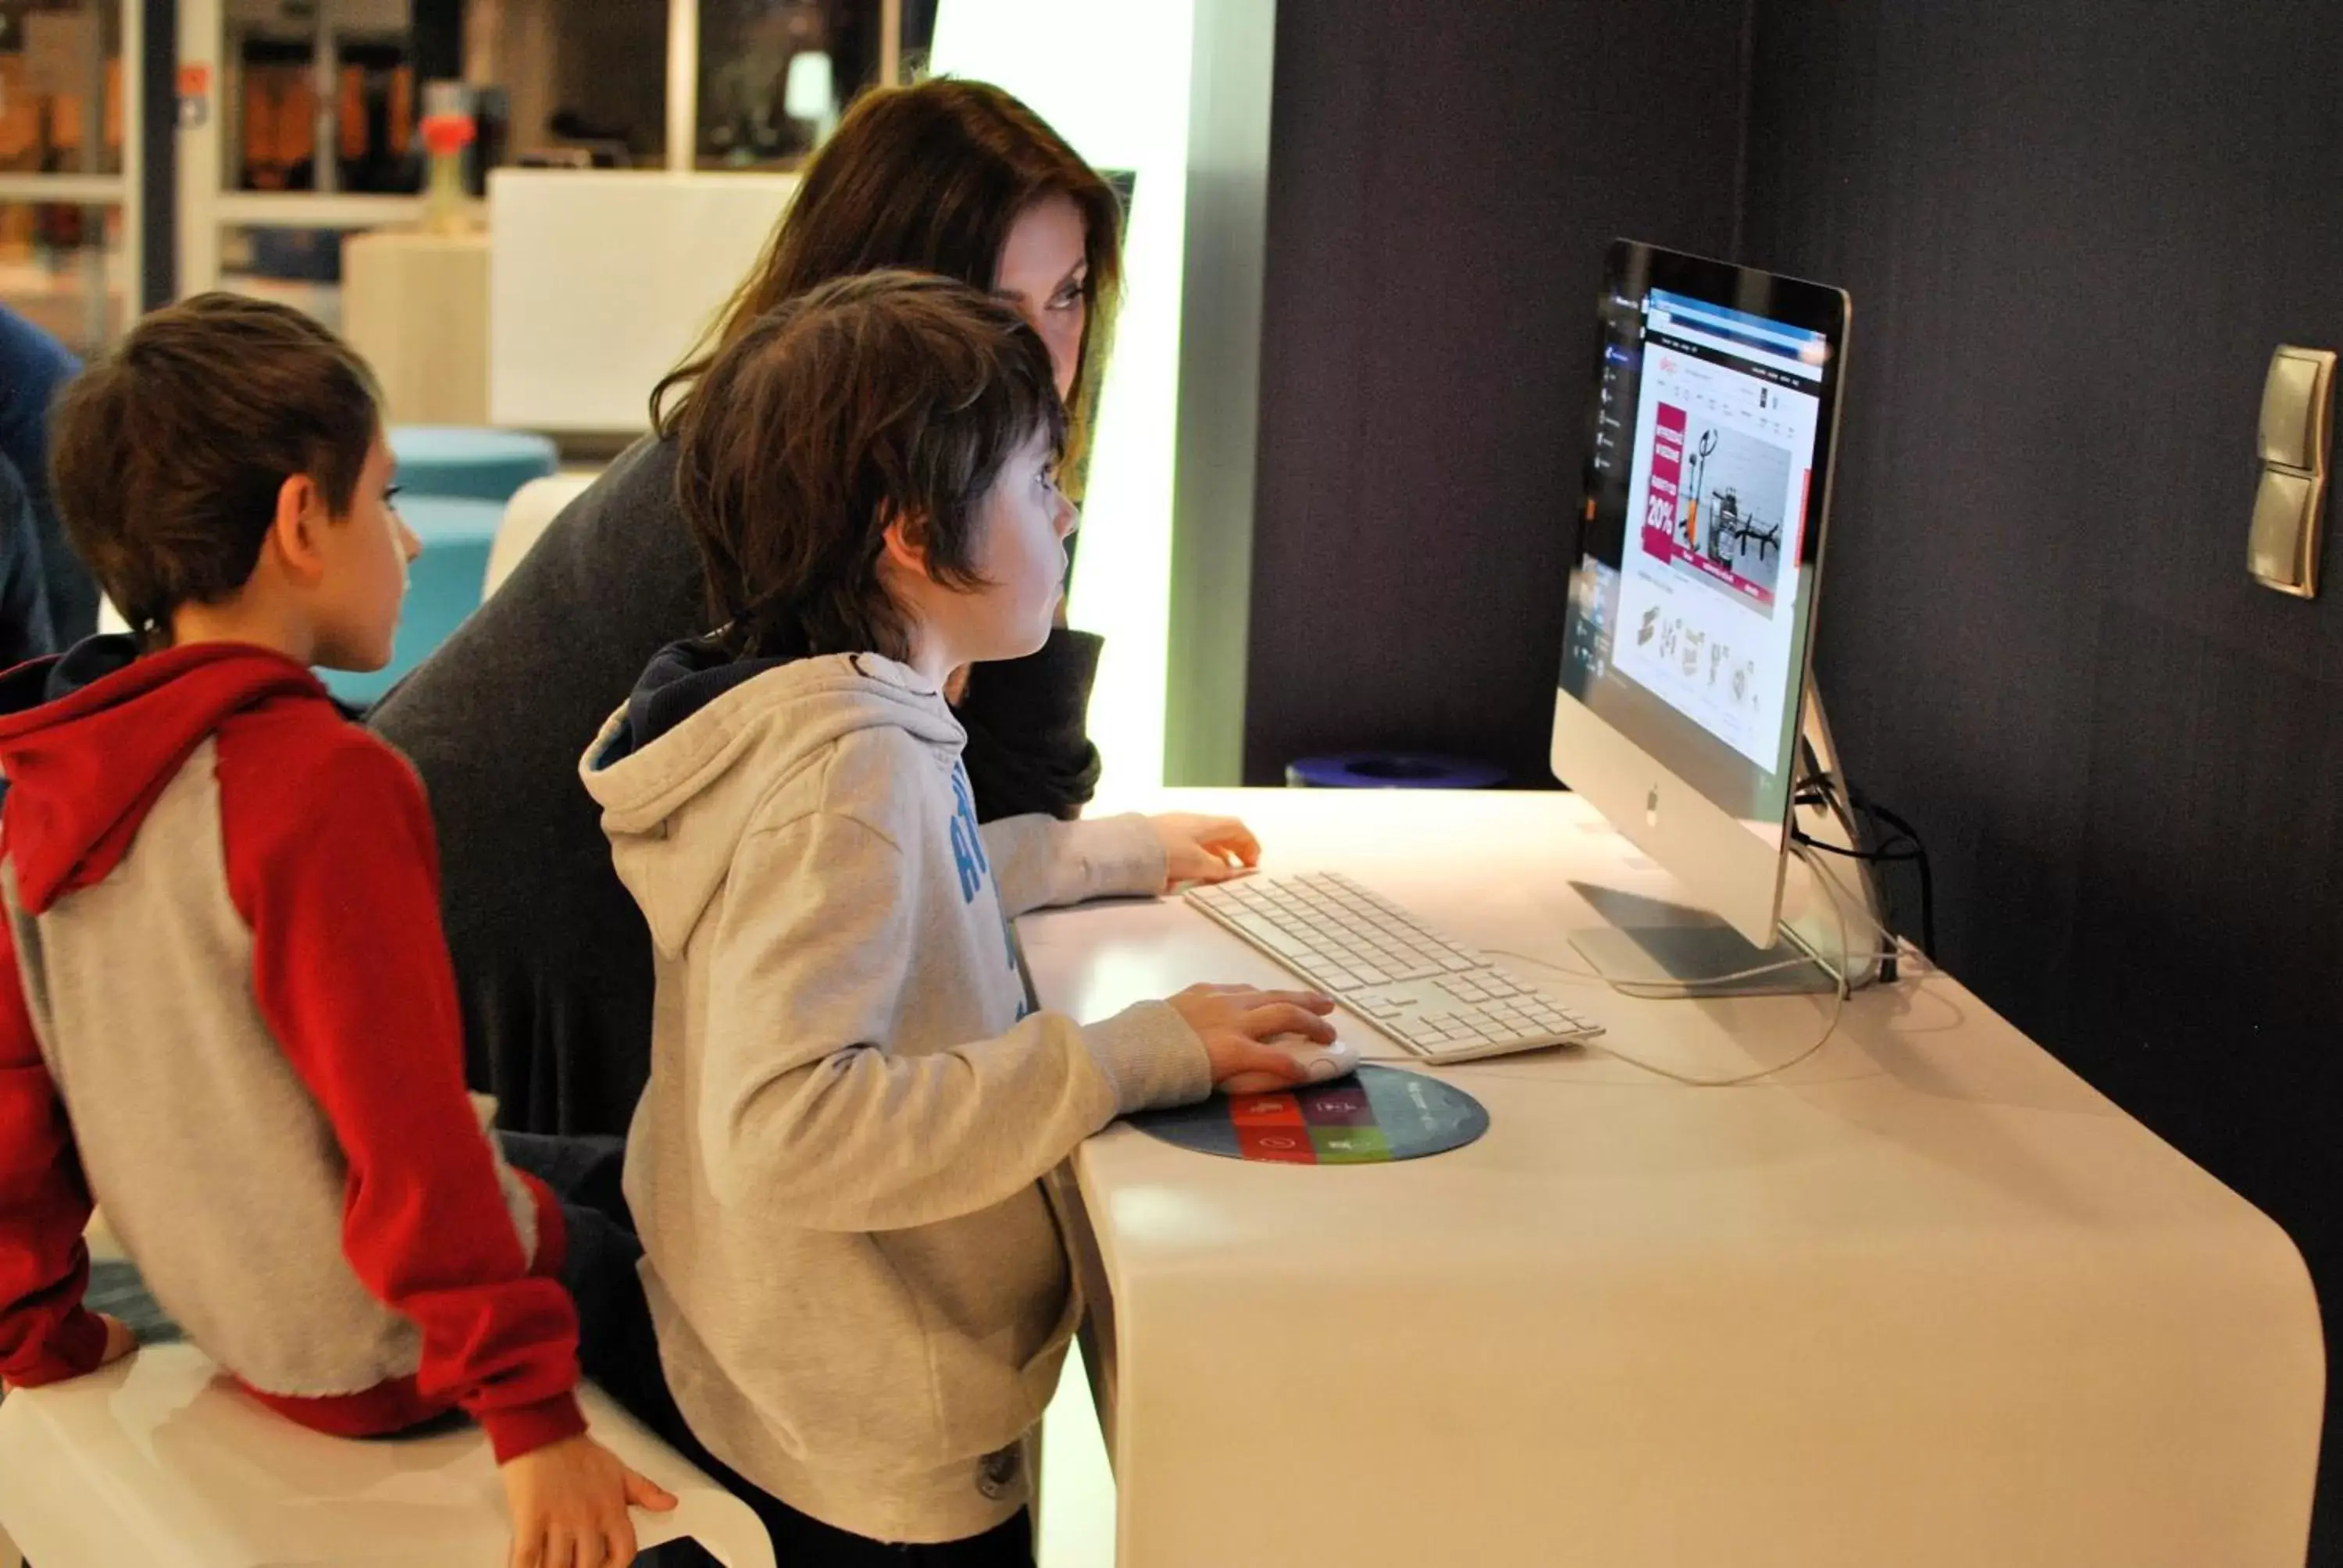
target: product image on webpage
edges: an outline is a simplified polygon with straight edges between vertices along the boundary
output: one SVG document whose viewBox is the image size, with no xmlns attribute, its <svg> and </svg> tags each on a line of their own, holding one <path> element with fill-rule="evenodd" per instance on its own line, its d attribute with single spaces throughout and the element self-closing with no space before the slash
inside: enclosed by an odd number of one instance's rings
<svg viewBox="0 0 2343 1568">
<path fill-rule="evenodd" d="M 1644 527 L 1643 549 L 1653 558 L 1729 589 L 1768 616 L 1774 612 L 1787 522 L 1784 511 L 1793 456 L 1786 447 L 1722 426 L 1717 420 L 1692 417 L 1685 408 L 1664 402 L 1657 407 L 1649 506 Z"/>
</svg>

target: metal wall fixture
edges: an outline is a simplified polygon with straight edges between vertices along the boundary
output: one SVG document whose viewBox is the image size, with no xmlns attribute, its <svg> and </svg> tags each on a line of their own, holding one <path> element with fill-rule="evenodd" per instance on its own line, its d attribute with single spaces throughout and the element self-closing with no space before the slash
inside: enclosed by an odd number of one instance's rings
<svg viewBox="0 0 2343 1568">
<path fill-rule="evenodd" d="M 2316 597 L 2330 441 L 2332 387 L 2336 352 L 2282 345 L 2274 351 L 2266 380 L 2259 420 L 2259 472 L 2249 536 L 2247 568 L 2254 579 L 2275 591 L 2306 598 Z"/>
</svg>

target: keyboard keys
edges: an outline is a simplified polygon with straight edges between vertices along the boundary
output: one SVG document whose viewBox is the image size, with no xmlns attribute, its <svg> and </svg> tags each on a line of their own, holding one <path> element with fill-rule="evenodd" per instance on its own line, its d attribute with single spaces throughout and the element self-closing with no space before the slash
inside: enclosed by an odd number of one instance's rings
<svg viewBox="0 0 2343 1568">
<path fill-rule="evenodd" d="M 1412 1051 L 1436 1060 L 1486 1054 L 1598 1032 L 1543 995 L 1425 927 L 1405 911 L 1335 875 L 1316 874 L 1289 879 L 1258 878 L 1188 891 L 1189 900 L 1309 983 L 1330 993 Z"/>
<path fill-rule="evenodd" d="M 1251 914 L 1240 913 L 1228 917 L 1231 924 L 1248 936 L 1275 947 L 1289 946 L 1284 931 L 1276 922 Z"/>
</svg>

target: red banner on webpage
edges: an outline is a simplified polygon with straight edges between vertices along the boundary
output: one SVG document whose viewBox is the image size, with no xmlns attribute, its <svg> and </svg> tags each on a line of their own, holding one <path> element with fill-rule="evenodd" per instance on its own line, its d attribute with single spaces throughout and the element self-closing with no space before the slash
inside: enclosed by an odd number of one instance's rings
<svg viewBox="0 0 2343 1568">
<path fill-rule="evenodd" d="M 1732 540 L 1718 532 L 1718 521 L 1711 518 L 1704 529 L 1699 511 L 1704 503 L 1701 495 L 1684 496 L 1681 482 L 1688 418 L 1683 408 L 1663 402 L 1656 407 L 1649 485 L 1643 530 L 1643 551 L 1654 561 L 1684 568 L 1732 590 L 1770 615 L 1776 597 L 1772 583 L 1754 580 L 1717 557 Z M 1780 546 L 1777 530 L 1765 539 L 1758 561 L 1769 564 Z M 1701 455 L 1706 457 L 1716 439 L 1714 435 L 1704 437 Z M 1713 548 L 1700 548 L 1703 535 L 1708 536 Z"/>
<path fill-rule="evenodd" d="M 1677 526 L 1681 470 L 1686 417 L 1683 408 L 1662 403 L 1656 412 L 1649 483 L 1645 530 L 1647 535 L 1655 528 L 1664 534 L 1673 534 Z"/>
</svg>

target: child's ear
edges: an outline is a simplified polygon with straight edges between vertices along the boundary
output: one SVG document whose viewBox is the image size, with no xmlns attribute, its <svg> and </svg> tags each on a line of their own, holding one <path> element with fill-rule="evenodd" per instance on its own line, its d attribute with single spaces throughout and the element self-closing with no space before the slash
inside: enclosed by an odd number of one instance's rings
<svg viewBox="0 0 2343 1568">
<path fill-rule="evenodd" d="M 882 532 L 882 558 L 891 561 L 898 568 L 923 577 L 929 576 L 929 553 L 925 541 L 927 528 L 924 515 L 890 508 Z"/>
<path fill-rule="evenodd" d="M 312 586 L 324 575 L 322 530 L 328 518 L 323 497 L 314 479 L 303 474 L 287 477 L 277 491 L 276 510 L 268 536 L 288 577 L 298 585 Z"/>
</svg>

